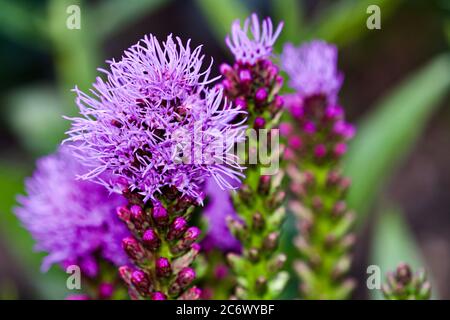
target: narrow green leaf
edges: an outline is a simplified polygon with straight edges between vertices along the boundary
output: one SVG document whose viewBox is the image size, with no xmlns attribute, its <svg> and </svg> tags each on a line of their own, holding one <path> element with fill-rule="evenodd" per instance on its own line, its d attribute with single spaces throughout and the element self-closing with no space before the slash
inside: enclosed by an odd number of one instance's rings
<svg viewBox="0 0 450 320">
<path fill-rule="evenodd" d="M 63 93 L 66 103 L 62 105 L 62 113 L 66 115 L 74 115 L 76 111 L 74 103 L 74 95 L 71 91 L 76 85 L 82 89 L 87 89 L 94 80 L 97 74 L 96 68 L 100 66 L 99 49 L 100 44 L 92 31 L 96 26 L 87 19 L 83 19 L 83 11 L 81 13 L 81 29 L 69 29 L 65 26 L 68 15 L 66 11 L 70 5 L 79 5 L 82 11 L 86 2 L 79 0 L 50 0 L 48 7 L 48 16 L 49 20 L 48 25 L 54 57 L 53 58 L 56 68 L 61 91 Z"/>
<path fill-rule="evenodd" d="M 305 36 L 305 30 L 303 14 L 303 8 L 299 0 L 285 0 L 281 1 L 277 0 L 271 0 L 271 3 L 273 10 L 275 21 L 283 21 L 284 25 L 283 30 L 279 38 L 276 43 L 276 50 L 279 52 L 285 42 L 294 42 L 294 44 L 298 44 Z"/>
<path fill-rule="evenodd" d="M 203 13 L 211 29 L 217 38 L 217 42 L 225 46 L 224 38 L 230 31 L 232 22 L 237 19 L 244 20 L 250 14 L 249 10 L 240 1 L 236 0 L 219 1 L 215 0 L 196 0 L 197 4 Z"/>
<path fill-rule="evenodd" d="M 446 54 L 436 58 L 397 87 L 377 105 L 361 124 L 345 160 L 345 172 L 351 178 L 353 183 L 348 196 L 349 206 L 357 211 L 361 221 L 374 201 L 380 188 L 393 171 L 395 167 L 412 147 L 416 139 L 423 131 L 430 117 L 438 106 L 438 102 L 447 94 L 450 86 L 450 55 Z"/>
</svg>

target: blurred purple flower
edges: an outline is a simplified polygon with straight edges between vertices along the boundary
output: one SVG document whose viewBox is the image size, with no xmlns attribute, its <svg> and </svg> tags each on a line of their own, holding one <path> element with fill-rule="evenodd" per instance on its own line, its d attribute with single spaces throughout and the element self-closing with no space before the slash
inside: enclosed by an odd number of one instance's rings
<svg viewBox="0 0 450 320">
<path fill-rule="evenodd" d="M 289 43 L 285 45 L 281 56 L 281 62 L 282 68 L 289 76 L 289 86 L 296 90 L 300 95 L 303 98 L 319 95 L 324 95 L 331 104 L 336 102 L 338 93 L 343 82 L 343 74 L 337 70 L 337 60 L 338 52 L 335 46 L 320 40 L 315 40 L 304 44 L 297 48 Z"/>
<path fill-rule="evenodd" d="M 110 71 L 103 70 L 107 75 L 107 81 L 97 78 L 91 97 L 75 88 L 77 104 L 83 117 L 73 118 L 68 140 L 78 143 L 74 152 L 90 170 L 81 178 L 97 181 L 119 193 L 128 188 L 143 195 L 145 201 L 156 198 L 163 187 L 174 186 L 184 195 L 202 202 L 201 188 L 206 177 L 212 176 L 222 188 L 231 188 L 230 180 L 237 180 L 242 174 L 237 157 L 230 153 L 235 143 L 243 139 L 245 131 L 242 122 L 235 124 L 230 123 L 237 116 L 245 112 L 234 107 L 224 99 L 222 91 L 218 89 L 207 90 L 205 86 L 216 79 L 208 79 L 211 65 L 202 71 L 203 57 L 200 46 L 191 51 L 189 40 L 185 47 L 179 38 L 174 39 L 170 35 L 161 45 L 154 36 L 149 35 L 126 51 L 120 61 L 109 61 Z M 104 171 L 116 179 L 105 182 L 100 176 Z"/>
<path fill-rule="evenodd" d="M 252 14 L 251 17 L 246 19 L 242 28 L 239 20 L 235 20 L 232 25 L 231 37 L 227 36 L 225 40 L 227 45 L 234 55 L 237 62 L 244 64 L 254 65 L 258 60 L 269 58 L 272 54 L 273 46 L 283 27 L 283 23 L 280 23 L 274 33 L 271 18 L 266 18 L 262 21 L 261 26 L 256 14 Z M 250 30 L 251 36 L 248 34 Z"/>
<path fill-rule="evenodd" d="M 227 216 L 230 216 L 234 218 L 238 217 L 231 200 L 229 191 L 220 189 L 213 179 L 208 179 L 206 184 L 205 191 L 206 194 L 209 198 L 209 202 L 206 206 L 203 212 L 204 216 L 208 222 L 208 229 L 207 234 L 203 242 L 203 247 L 207 250 L 217 248 L 226 252 L 231 251 L 236 252 L 240 251 L 241 246 L 239 241 L 231 234 L 227 225 L 226 220 Z"/>
<path fill-rule="evenodd" d="M 82 271 L 89 276 L 95 276 L 98 270 L 96 259 L 97 255 L 117 265 L 126 263 L 127 259 L 121 247 L 121 239 L 129 233 L 124 224 L 117 218 L 115 213 L 116 207 L 125 204 L 125 199 L 118 195 L 111 194 L 101 185 L 86 181 L 77 180 L 76 176 L 83 171 L 83 166 L 68 152 L 67 147 L 61 147 L 57 153 L 42 158 L 37 161 L 37 167 L 32 177 L 26 180 L 26 188 L 27 196 L 18 196 L 19 207 L 15 208 L 15 212 L 23 224 L 30 232 L 36 241 L 36 250 L 48 252 L 48 256 L 43 259 L 42 270 L 47 271 L 52 264 L 58 263 L 64 266 L 75 264 L 79 265 Z"/>
</svg>

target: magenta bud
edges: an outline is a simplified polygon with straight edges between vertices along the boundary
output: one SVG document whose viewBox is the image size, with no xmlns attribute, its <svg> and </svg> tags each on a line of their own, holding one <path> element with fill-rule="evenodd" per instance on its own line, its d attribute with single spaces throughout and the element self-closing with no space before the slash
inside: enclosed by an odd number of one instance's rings
<svg viewBox="0 0 450 320">
<path fill-rule="evenodd" d="M 268 95 L 268 92 L 266 88 L 259 88 L 258 90 L 257 88 L 255 95 L 255 99 L 260 102 L 261 102 L 267 99 Z"/>
<path fill-rule="evenodd" d="M 227 74 L 228 74 L 232 71 L 232 67 L 229 65 L 225 63 L 222 63 L 219 68 L 220 68 L 220 73 L 225 76 L 227 76 Z"/>
<path fill-rule="evenodd" d="M 114 292 L 114 286 L 110 283 L 101 283 L 98 290 L 99 292 L 99 297 L 102 299 L 110 299 Z"/>
<path fill-rule="evenodd" d="M 180 237 L 186 230 L 187 228 L 187 221 L 182 217 L 176 217 L 173 221 L 170 227 L 169 231 L 167 235 L 167 239 L 170 241 Z"/>
<path fill-rule="evenodd" d="M 235 102 L 236 106 L 240 107 L 240 108 L 245 110 L 246 108 L 247 110 L 247 104 L 246 100 L 240 97 L 239 97 L 235 99 Z"/>
<path fill-rule="evenodd" d="M 163 206 L 159 205 L 158 205 L 154 207 L 152 211 L 152 216 L 156 224 L 160 226 L 164 226 L 168 224 L 169 220 L 169 216 L 167 211 Z"/>
<path fill-rule="evenodd" d="M 201 250 L 201 245 L 197 243 L 193 243 L 191 246 L 191 249 L 198 252 Z"/>
<path fill-rule="evenodd" d="M 165 300 L 167 299 L 166 295 L 161 292 L 154 292 L 152 293 L 151 294 L 151 300 Z"/>
<path fill-rule="evenodd" d="M 284 105 L 284 100 L 282 96 L 278 95 L 276 95 L 274 101 L 275 106 L 278 110 L 279 109 Z"/>
<path fill-rule="evenodd" d="M 217 279 L 223 279 L 228 276 L 229 271 L 227 266 L 223 264 L 217 265 L 214 271 L 214 274 Z"/>
<path fill-rule="evenodd" d="M 124 266 L 119 267 L 118 271 L 120 276 L 122 279 L 126 284 L 130 284 L 131 282 L 131 275 L 133 271 L 129 266 L 124 265 Z"/>
<path fill-rule="evenodd" d="M 284 122 L 279 125 L 279 128 L 281 136 L 286 137 L 287 137 L 291 134 L 292 130 L 292 125 L 290 123 Z"/>
<path fill-rule="evenodd" d="M 339 157 L 345 154 L 347 150 L 347 145 L 344 143 L 337 143 L 334 148 L 334 152 L 335 156 Z"/>
<path fill-rule="evenodd" d="M 182 269 L 178 274 L 176 281 L 180 286 L 181 288 L 185 288 L 191 284 L 194 280 L 196 276 L 196 275 L 195 271 L 192 268 L 186 267 Z"/>
<path fill-rule="evenodd" d="M 122 240 L 122 246 L 124 250 L 130 258 L 136 261 L 138 261 L 142 260 L 145 256 L 145 251 L 141 244 L 134 238 L 132 237 L 127 237 Z"/>
<path fill-rule="evenodd" d="M 306 122 L 303 127 L 304 132 L 308 134 L 314 134 L 316 131 L 316 127 L 314 123 L 312 122 Z"/>
<path fill-rule="evenodd" d="M 228 79 L 224 79 L 222 82 L 222 85 L 225 90 L 230 91 L 232 88 L 232 84 Z"/>
<path fill-rule="evenodd" d="M 314 153 L 315 157 L 319 158 L 323 158 L 326 154 L 327 150 L 326 151 L 326 146 L 322 144 L 318 144 L 314 149 Z"/>
<path fill-rule="evenodd" d="M 170 263 L 168 259 L 163 257 L 161 257 L 156 260 L 156 272 L 158 276 L 163 277 L 168 277 L 171 273 L 172 271 Z"/>
<path fill-rule="evenodd" d="M 260 129 L 264 128 L 266 122 L 264 118 L 260 117 L 256 117 L 254 123 L 254 128 L 256 129 Z"/>
<path fill-rule="evenodd" d="M 188 241 L 192 241 L 192 242 L 197 240 L 201 233 L 201 230 L 197 227 L 193 226 L 193 227 L 188 228 L 184 235 L 184 239 Z"/>
<path fill-rule="evenodd" d="M 158 249 L 161 243 L 161 242 L 158 236 L 154 230 L 153 229 L 149 229 L 145 231 L 142 237 L 142 241 L 143 241 L 145 247 L 152 251 L 154 251 Z"/>
<path fill-rule="evenodd" d="M 143 222 L 145 217 L 143 209 L 139 206 L 137 205 L 133 205 L 132 207 L 131 205 L 130 211 L 132 219 L 137 222 Z"/>
<path fill-rule="evenodd" d="M 292 149 L 296 150 L 300 149 L 302 145 L 302 141 L 300 137 L 298 136 L 293 136 L 288 139 L 288 144 Z"/>
<path fill-rule="evenodd" d="M 252 79 L 252 78 L 251 74 L 249 70 L 241 70 L 239 73 L 239 77 L 241 82 L 245 83 L 249 83 Z"/>
<path fill-rule="evenodd" d="M 342 107 L 334 105 L 331 105 L 327 107 L 325 111 L 325 118 L 329 119 L 329 120 L 333 119 L 337 119 L 343 116 L 343 111 Z"/>
<path fill-rule="evenodd" d="M 149 288 L 150 282 L 148 275 L 144 272 L 140 270 L 135 270 L 131 275 L 131 282 L 138 290 L 139 291 L 145 294 L 147 293 Z"/>
<path fill-rule="evenodd" d="M 128 222 L 130 220 L 131 216 L 131 214 L 129 210 L 125 206 L 121 206 L 116 209 L 117 217 L 118 215 L 119 219 L 125 222 Z"/>
</svg>

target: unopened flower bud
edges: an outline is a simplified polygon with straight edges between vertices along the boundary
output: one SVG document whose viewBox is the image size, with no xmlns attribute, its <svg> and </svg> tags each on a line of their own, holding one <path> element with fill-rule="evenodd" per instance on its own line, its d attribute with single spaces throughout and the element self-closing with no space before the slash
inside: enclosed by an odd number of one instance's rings
<svg viewBox="0 0 450 320">
<path fill-rule="evenodd" d="M 246 110 L 247 108 L 247 104 L 246 100 L 240 97 L 239 97 L 235 99 L 235 103 L 237 107 L 238 105 L 241 109 Z"/>
<path fill-rule="evenodd" d="M 196 276 L 196 275 L 195 271 L 191 268 L 189 267 L 185 267 L 178 273 L 176 281 L 179 284 L 181 288 L 185 288 L 189 286 L 194 280 Z"/>
<path fill-rule="evenodd" d="M 231 66 L 225 63 L 222 63 L 220 66 L 220 73 L 225 76 L 229 75 L 232 71 L 233 71 Z"/>
<path fill-rule="evenodd" d="M 127 207 L 125 206 L 121 206 L 116 209 L 117 217 L 118 215 L 119 219 L 125 222 L 126 222 L 130 221 L 131 215 L 131 214 Z"/>
<path fill-rule="evenodd" d="M 262 229 L 264 226 L 264 218 L 261 213 L 257 212 L 255 212 L 252 216 L 252 218 L 253 228 L 258 231 L 262 230 Z"/>
<path fill-rule="evenodd" d="M 159 277 L 167 277 L 171 274 L 172 270 L 170 263 L 168 259 L 163 257 L 161 257 L 156 260 L 156 272 Z"/>
<path fill-rule="evenodd" d="M 156 233 L 153 229 L 149 229 L 145 231 L 142 237 L 142 241 L 143 241 L 145 247 L 150 250 L 153 251 L 157 250 L 161 244 L 161 241 Z"/>
<path fill-rule="evenodd" d="M 132 273 L 131 278 L 131 282 L 138 291 L 144 295 L 148 293 L 150 282 L 149 278 L 147 274 L 141 270 L 136 270 Z"/>
<path fill-rule="evenodd" d="M 263 245 L 265 249 L 270 250 L 274 250 L 277 246 L 279 235 L 279 233 L 277 232 L 271 232 L 264 240 L 264 241 Z"/>
<path fill-rule="evenodd" d="M 152 211 L 152 215 L 153 219 L 157 225 L 161 226 L 165 226 L 168 224 L 169 220 L 169 216 L 167 210 L 162 206 L 158 205 L 154 207 Z"/>
<path fill-rule="evenodd" d="M 118 271 L 120 276 L 126 284 L 130 285 L 131 283 L 131 275 L 133 271 L 129 266 L 121 266 Z"/>
<path fill-rule="evenodd" d="M 241 70 L 239 73 L 239 77 L 240 81 L 244 84 L 247 84 L 251 82 L 252 78 L 251 74 L 249 70 Z"/>
<path fill-rule="evenodd" d="M 179 298 L 181 300 L 197 300 L 201 297 L 202 293 L 202 290 L 194 286 L 183 293 Z"/>
<path fill-rule="evenodd" d="M 107 299 L 111 298 L 114 292 L 114 288 L 113 284 L 105 282 L 100 284 L 98 290 L 99 298 L 102 299 Z"/>
<path fill-rule="evenodd" d="M 320 145 L 315 146 L 314 150 L 314 154 L 316 158 L 322 158 L 326 155 L 327 151 L 326 146 L 323 144 L 318 144 Z"/>
<path fill-rule="evenodd" d="M 182 217 L 176 217 L 172 223 L 169 229 L 169 231 L 167 235 L 167 239 L 170 241 L 180 237 L 186 230 L 187 228 L 187 221 Z"/>
<path fill-rule="evenodd" d="M 256 286 L 256 290 L 261 294 L 265 292 L 267 289 L 267 279 L 263 276 L 259 276 L 256 281 L 255 286 Z"/>
<path fill-rule="evenodd" d="M 145 220 L 145 215 L 143 210 L 141 206 L 135 205 L 134 205 L 130 207 L 131 219 L 136 226 L 141 227 Z"/>
<path fill-rule="evenodd" d="M 140 262 L 146 257 L 145 249 L 142 246 L 134 237 L 127 237 L 122 240 L 122 246 L 124 250 L 131 259 L 139 263 Z"/>
<path fill-rule="evenodd" d="M 269 193 L 271 184 L 271 176 L 267 175 L 261 175 L 259 179 L 258 189 L 258 193 L 262 195 L 266 195 Z"/>
<path fill-rule="evenodd" d="M 339 143 L 335 145 L 333 150 L 336 157 L 340 157 L 346 153 L 347 149 L 347 145 L 344 143 Z"/>
<path fill-rule="evenodd" d="M 254 121 L 254 126 L 253 124 L 254 129 L 260 129 L 264 128 L 264 127 L 266 123 L 265 119 L 262 117 L 256 117 Z"/>
<path fill-rule="evenodd" d="M 262 102 L 266 100 L 268 96 L 268 93 L 266 88 L 258 88 L 256 91 L 255 96 L 255 100 L 259 102 Z"/>
<path fill-rule="evenodd" d="M 167 298 L 165 294 L 161 292 L 152 292 L 150 296 L 151 296 L 151 300 L 167 300 Z"/>
</svg>

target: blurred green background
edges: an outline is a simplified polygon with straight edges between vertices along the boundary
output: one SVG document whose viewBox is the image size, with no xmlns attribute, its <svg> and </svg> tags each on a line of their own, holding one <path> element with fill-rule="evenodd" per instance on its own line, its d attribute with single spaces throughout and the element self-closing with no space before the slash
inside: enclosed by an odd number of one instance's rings
<svg viewBox="0 0 450 320">
<path fill-rule="evenodd" d="M 359 284 L 353 298 L 379 298 L 377 290 L 369 292 L 366 287 L 366 267 L 371 264 L 378 264 L 384 273 L 401 261 L 425 267 L 433 277 L 435 297 L 450 299 L 450 263 L 450 50 L 450 0 L 346 0 L 333 1 L 295 0 L 103 0 L 91 1 L 59 0 L 0 0 L 0 298 L 15 299 L 63 298 L 65 294 L 65 274 L 55 268 L 45 275 L 38 272 L 42 254 L 33 253 L 33 241 L 12 214 L 16 195 L 23 191 L 23 179 L 32 173 L 35 159 L 55 150 L 69 124 L 61 116 L 75 114 L 74 96 L 70 91 L 76 84 L 83 89 L 89 88 L 97 73 L 96 68 L 105 66 L 104 59 L 120 58 L 121 52 L 148 32 L 164 38 L 169 33 L 192 39 L 193 45 L 204 44 L 205 53 L 214 57 L 217 71 L 220 61 L 230 60 L 223 39 L 234 19 L 243 18 L 253 11 L 263 16 L 269 15 L 276 21 L 285 20 L 285 27 L 277 47 L 279 53 L 285 40 L 297 44 L 313 38 L 321 38 L 337 44 L 340 50 L 339 64 L 346 77 L 341 93 L 341 102 L 348 112 L 349 119 L 357 124 L 358 131 L 345 160 L 345 172 L 354 180 L 348 201 L 358 214 L 358 238 L 352 272 Z M 67 8 L 74 3 L 81 8 L 81 30 L 69 30 L 66 26 Z M 377 4 L 381 10 L 381 30 L 367 30 L 367 6 Z M 294 231 L 287 227 L 283 248 L 295 254 L 290 239 Z M 294 298 L 297 284 L 293 279 L 282 297 Z"/>
</svg>

